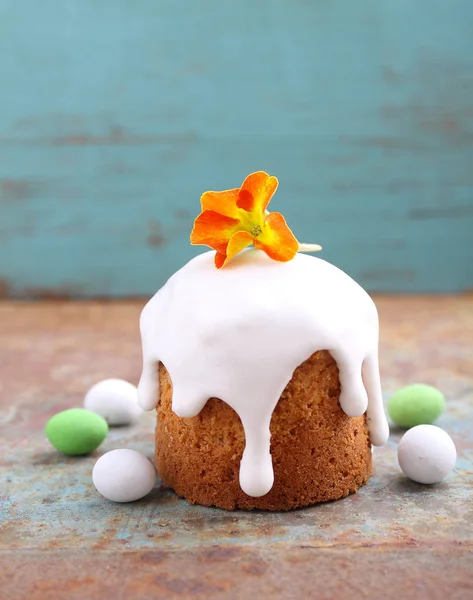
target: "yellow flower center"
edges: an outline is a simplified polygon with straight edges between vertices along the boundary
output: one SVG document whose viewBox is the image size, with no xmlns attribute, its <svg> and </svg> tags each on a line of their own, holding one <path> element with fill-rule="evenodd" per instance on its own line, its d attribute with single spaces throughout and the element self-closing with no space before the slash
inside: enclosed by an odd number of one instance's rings
<svg viewBox="0 0 473 600">
<path fill-rule="evenodd" d="M 253 237 L 257 237 L 262 233 L 262 229 L 260 225 L 254 225 L 251 231 L 251 234 Z"/>
</svg>

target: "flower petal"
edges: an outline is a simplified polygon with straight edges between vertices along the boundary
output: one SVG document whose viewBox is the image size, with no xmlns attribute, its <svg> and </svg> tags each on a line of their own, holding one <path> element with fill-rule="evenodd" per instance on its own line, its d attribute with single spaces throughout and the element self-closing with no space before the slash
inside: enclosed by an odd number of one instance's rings
<svg viewBox="0 0 473 600">
<path fill-rule="evenodd" d="M 236 206 L 248 212 L 255 212 L 260 214 L 262 219 L 269 203 L 278 186 L 278 179 L 264 172 L 260 171 L 251 174 L 245 179 L 239 192 L 238 198 Z"/>
<path fill-rule="evenodd" d="M 237 201 L 238 200 L 239 188 L 233 189 L 222 191 L 208 191 L 201 195 L 201 201 L 202 211 L 210 210 L 232 218 L 238 218 Z"/>
<path fill-rule="evenodd" d="M 253 243 L 254 239 L 252 235 L 245 231 L 237 231 L 231 238 L 228 244 L 223 262 L 221 256 L 222 256 L 219 252 L 215 258 L 215 263 L 218 269 L 225 266 L 234 256 Z"/>
<path fill-rule="evenodd" d="M 262 234 L 254 241 L 255 247 L 264 250 L 269 257 L 278 261 L 285 262 L 294 258 L 297 253 L 299 248 L 299 244 L 291 230 L 288 226 L 282 214 L 276 212 L 272 212 L 266 218 Z"/>
<path fill-rule="evenodd" d="M 195 220 L 193 229 L 190 236 L 190 243 L 196 245 L 207 245 L 212 248 L 221 253 L 226 254 L 227 245 L 230 239 L 239 227 L 240 221 L 236 219 L 226 216 L 212 210 L 206 210 L 199 215 Z"/>
<path fill-rule="evenodd" d="M 226 259 L 226 255 L 224 253 L 216 252 L 214 259 L 214 262 L 217 269 L 219 269 L 223 267 L 225 263 Z"/>
</svg>

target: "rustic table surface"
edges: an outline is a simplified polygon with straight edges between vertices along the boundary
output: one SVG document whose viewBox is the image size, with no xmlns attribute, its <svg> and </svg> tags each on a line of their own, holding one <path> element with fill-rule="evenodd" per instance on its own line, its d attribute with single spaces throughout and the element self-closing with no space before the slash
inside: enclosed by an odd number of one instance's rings
<svg viewBox="0 0 473 600">
<path fill-rule="evenodd" d="M 393 431 L 388 445 L 375 451 L 375 473 L 368 485 L 355 495 L 343 500 L 289 513 L 235 513 L 189 505 L 159 484 L 149 497 L 130 505 L 116 505 L 101 498 L 91 483 L 91 469 L 97 457 L 112 448 L 129 447 L 153 456 L 153 414 L 144 414 L 138 426 L 113 429 L 99 450 L 85 458 L 66 458 L 50 447 L 42 432 L 47 419 L 59 410 L 81 405 L 86 388 L 102 378 L 119 377 L 136 382 L 140 371 L 140 347 L 137 322 L 142 302 L 44 302 L 32 304 L 0 303 L 0 463 L 1 471 L 0 595 L 1 599 L 97 599 L 214 598 L 394 598 L 465 599 L 473 597 L 473 295 L 457 297 L 419 298 L 377 298 L 382 327 L 380 353 L 385 396 L 404 384 L 417 381 L 438 385 L 447 395 L 447 410 L 439 423 L 454 437 L 459 455 L 456 470 L 440 485 L 425 487 L 409 482 L 401 475 L 396 460 L 396 445 L 401 432 Z"/>
</svg>

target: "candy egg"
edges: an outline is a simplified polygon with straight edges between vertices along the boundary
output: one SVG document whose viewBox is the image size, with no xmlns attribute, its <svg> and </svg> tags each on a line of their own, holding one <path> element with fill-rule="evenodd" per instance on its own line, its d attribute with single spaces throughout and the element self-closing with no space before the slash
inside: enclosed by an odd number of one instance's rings
<svg viewBox="0 0 473 600">
<path fill-rule="evenodd" d="M 107 379 L 99 382 L 92 387 L 87 393 L 84 400 L 84 407 L 100 415 L 107 421 L 109 425 L 124 425 L 132 423 L 142 412 L 137 402 L 137 388 L 129 382 L 119 379 Z"/>
<path fill-rule="evenodd" d="M 109 500 L 116 502 L 132 502 L 145 496 L 153 489 L 156 479 L 155 469 L 151 462 L 144 455 L 137 451 L 129 449 L 117 449 L 107 453 L 100 457 L 93 468 L 92 477 L 95 486 L 99 493 Z"/>
<path fill-rule="evenodd" d="M 387 407 L 389 415 L 395 424 L 407 428 L 422 424 L 431 424 L 441 415 L 445 408 L 445 398 L 441 391 L 432 386 L 421 384 L 413 384 L 405 387 L 397 391 L 390 399 Z"/>
<path fill-rule="evenodd" d="M 424 484 L 438 483 L 451 472 L 455 465 L 457 455 L 455 445 L 452 439 L 444 430 L 432 425 L 419 425 L 408 430 L 401 439 L 398 449 L 398 462 L 404 474 L 412 480 Z"/>
<path fill-rule="evenodd" d="M 108 432 L 108 426 L 106 421 L 102 417 L 91 411 L 80 408 L 72 408 L 56 414 L 47 422 L 45 429 L 45 434 L 52 445 L 58 450 L 68 455 L 85 455 L 95 450 L 102 442 L 105 438 Z"/>
</svg>

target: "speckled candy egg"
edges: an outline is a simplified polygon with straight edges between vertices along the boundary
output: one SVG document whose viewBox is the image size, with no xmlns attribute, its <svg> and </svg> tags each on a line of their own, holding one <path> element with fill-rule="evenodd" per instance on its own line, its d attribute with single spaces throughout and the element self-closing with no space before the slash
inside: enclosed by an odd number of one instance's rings
<svg viewBox="0 0 473 600">
<path fill-rule="evenodd" d="M 47 423 L 45 429 L 45 434 L 52 445 L 58 450 L 68 455 L 83 455 L 88 454 L 96 449 L 102 442 L 105 438 L 108 432 L 108 426 L 106 421 L 102 417 L 95 413 L 81 408 L 73 408 L 58 413 L 51 418 Z"/>
<path fill-rule="evenodd" d="M 136 420 L 142 412 L 137 402 L 137 388 L 129 382 L 119 379 L 106 379 L 95 384 L 87 393 L 84 400 L 84 407 L 102 416 L 110 426 L 124 425 L 129 424 Z"/>
<path fill-rule="evenodd" d="M 398 458 L 399 464 L 404 474 L 412 480 L 424 484 L 431 484 L 438 483 L 450 473 L 455 465 L 457 455 L 455 445 L 451 437 L 441 428 L 431 425 L 420 425 L 410 429 L 403 435 L 398 448 Z"/>
<path fill-rule="evenodd" d="M 422 424 L 431 424 L 441 415 L 445 408 L 445 398 L 441 391 L 434 387 L 422 384 L 413 384 L 405 387 L 397 391 L 390 399 L 387 406 L 389 415 L 395 424 L 407 428 Z"/>
<path fill-rule="evenodd" d="M 135 501 L 149 494 L 155 485 L 156 475 L 154 466 L 144 455 L 137 451 L 129 449 L 117 449 L 104 454 L 95 464 L 92 475 L 93 482 L 99 493 L 109 500 L 122 503 Z"/>
</svg>

